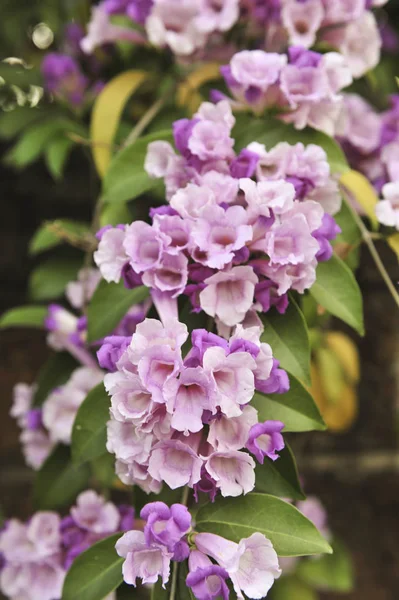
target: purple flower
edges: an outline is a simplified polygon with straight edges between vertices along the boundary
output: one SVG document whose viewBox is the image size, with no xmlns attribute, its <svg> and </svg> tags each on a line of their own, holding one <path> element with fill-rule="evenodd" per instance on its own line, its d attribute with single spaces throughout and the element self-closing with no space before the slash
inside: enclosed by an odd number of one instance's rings
<svg viewBox="0 0 399 600">
<path fill-rule="evenodd" d="M 169 552 L 174 553 L 177 545 L 188 532 L 191 527 L 191 516 L 187 508 L 181 504 L 173 504 L 170 508 L 164 502 L 154 502 L 146 505 L 141 511 L 140 515 L 146 522 L 144 529 L 145 539 L 148 547 L 155 545 L 166 547 Z"/>
<path fill-rule="evenodd" d="M 78 106 L 83 103 L 85 93 L 88 86 L 88 81 L 81 71 L 79 66 L 75 60 L 70 56 L 57 53 L 50 53 L 45 56 L 41 68 L 45 82 L 45 86 L 48 91 L 58 96 L 64 100 L 74 105 Z"/>
<path fill-rule="evenodd" d="M 255 486 L 255 472 L 254 474 L 255 463 L 252 458 L 246 452 L 235 451 L 215 452 L 208 457 L 205 467 L 207 471 L 215 481 L 217 488 L 219 488 L 223 497 L 244 495 L 252 491 Z"/>
<path fill-rule="evenodd" d="M 196 502 L 200 501 L 199 500 L 199 494 L 200 492 L 208 495 L 209 498 L 213 503 L 218 492 L 215 480 L 210 476 L 205 467 L 204 464 L 201 469 L 201 477 L 199 481 L 193 486 L 194 492 L 194 497 Z"/>
<path fill-rule="evenodd" d="M 222 567 L 215 565 L 203 554 L 195 550 L 191 552 L 189 560 L 190 571 L 186 579 L 186 585 L 191 588 L 194 595 L 198 600 L 215 600 L 220 597 L 224 600 L 228 600 L 229 596 L 229 591 L 225 580 L 229 577 L 227 572 Z"/>
<path fill-rule="evenodd" d="M 333 217 L 326 212 L 323 216 L 322 225 L 312 233 L 313 236 L 319 243 L 320 248 L 316 255 L 316 259 L 320 262 L 329 260 L 333 254 L 333 250 L 330 241 L 335 239 L 336 237 L 341 231 L 340 227 L 336 223 Z"/>
<path fill-rule="evenodd" d="M 282 394 L 287 392 L 290 388 L 289 379 L 287 374 L 284 370 L 279 368 L 279 361 L 273 357 L 273 365 L 269 377 L 266 379 L 259 379 L 259 374 L 255 381 L 255 386 L 257 390 L 262 392 L 266 394 L 271 394 L 275 393 Z"/>
<path fill-rule="evenodd" d="M 252 426 L 250 430 L 246 447 L 257 459 L 263 465 L 265 455 L 266 456 L 274 461 L 279 458 L 278 451 L 282 450 L 285 446 L 284 440 L 281 432 L 284 427 L 284 423 L 277 421 L 266 421 L 263 423 L 258 423 Z"/>
<path fill-rule="evenodd" d="M 238 266 L 226 271 L 221 271 L 205 280 L 207 286 L 200 294 L 200 303 L 202 308 L 208 315 L 219 318 L 225 325 L 232 326 L 236 325 L 242 321 L 252 305 L 256 283 L 258 283 L 258 279 L 251 267 L 245 266 Z"/>
<path fill-rule="evenodd" d="M 261 598 L 265 597 L 276 579 L 281 575 L 277 555 L 270 541 L 263 534 L 255 533 L 248 538 L 242 539 L 239 544 L 227 540 L 218 535 L 206 533 L 200 533 L 195 536 L 195 545 L 199 551 L 212 557 L 229 575 L 232 581 L 237 598 L 244 599 L 243 593 L 250 598 Z"/>
<path fill-rule="evenodd" d="M 184 432 L 186 435 L 190 432 L 195 433 L 201 431 L 203 427 L 202 418 L 204 411 L 216 412 L 214 390 L 211 379 L 207 374 L 200 366 L 193 368 L 187 368 L 181 372 L 179 379 L 175 378 L 171 378 L 164 386 L 164 394 L 167 406 L 167 411 L 172 414 L 171 425 L 175 430 Z"/>
<path fill-rule="evenodd" d="M 144 533 L 140 531 L 131 531 L 124 534 L 116 543 L 115 547 L 117 554 L 125 559 L 122 567 L 123 577 L 124 581 L 128 584 L 136 586 L 136 582 L 137 578 L 142 579 L 143 584 L 154 584 L 161 575 L 163 588 L 169 580 L 170 568 L 170 562 L 173 555 L 163 546 L 159 547 L 154 545 L 148 546 L 146 542 Z"/>
<path fill-rule="evenodd" d="M 117 362 L 130 344 L 131 340 L 131 336 L 114 336 L 116 335 L 106 337 L 97 353 L 97 356 L 100 367 L 114 373 L 117 369 Z"/>
<path fill-rule="evenodd" d="M 168 440 L 170 441 L 159 442 L 152 451 L 149 461 L 148 472 L 154 479 L 160 482 L 164 481 L 172 489 L 176 489 L 185 485 L 191 487 L 200 480 L 203 461 L 194 451 L 190 446 L 178 440 Z"/>
<path fill-rule="evenodd" d="M 135 518 L 135 512 L 133 507 L 129 505 L 120 505 L 117 507 L 120 517 L 119 530 L 124 531 L 128 531 L 132 529 L 134 524 Z"/>
<path fill-rule="evenodd" d="M 35 431 L 40 429 L 43 425 L 42 420 L 42 409 L 40 408 L 36 408 L 34 409 L 30 409 L 26 414 L 26 429 Z"/>
<path fill-rule="evenodd" d="M 128 257 L 124 248 L 125 231 L 119 227 L 115 227 L 103 231 L 97 251 L 94 254 L 94 260 L 100 271 L 104 279 L 109 282 L 118 282 L 121 276 L 122 270 L 128 259 Z"/>
<path fill-rule="evenodd" d="M 71 512 L 72 517 L 79 527 L 96 534 L 103 534 L 117 531 L 120 519 L 119 513 L 114 504 L 107 502 L 93 490 L 89 490 L 78 495 L 76 506 L 72 507 Z"/>
<path fill-rule="evenodd" d="M 250 178 L 254 175 L 258 161 L 259 161 L 259 155 L 251 151 L 246 148 L 243 148 L 238 155 L 230 164 L 230 172 L 233 177 L 238 179 L 245 178 Z"/>
</svg>

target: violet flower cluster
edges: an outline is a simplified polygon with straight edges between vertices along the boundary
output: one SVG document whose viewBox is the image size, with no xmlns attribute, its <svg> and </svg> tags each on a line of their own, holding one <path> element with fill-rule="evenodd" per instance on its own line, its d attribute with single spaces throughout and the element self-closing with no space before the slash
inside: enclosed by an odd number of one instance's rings
<svg viewBox="0 0 399 600">
<path fill-rule="evenodd" d="M 40 468 L 58 442 L 70 446 L 73 423 L 78 410 L 89 391 L 103 380 L 103 373 L 99 368 L 81 367 L 74 370 L 65 384 L 54 389 L 45 400 L 42 406 L 38 407 L 33 406 L 34 395 L 36 386 L 31 386 L 21 383 L 15 386 L 13 403 L 10 413 L 16 420 L 22 431 L 20 439 L 24 456 L 27 464 L 36 470 Z"/>
<path fill-rule="evenodd" d="M 267 109 L 273 109 L 281 120 L 292 124 L 298 129 L 310 126 L 332 136 L 341 130 L 345 124 L 342 118 L 343 98 L 341 91 L 352 83 L 352 76 L 345 58 L 336 52 L 320 53 L 308 50 L 301 46 L 290 46 L 287 55 L 259 50 L 244 50 L 234 55 L 229 64 L 221 68 L 221 72 L 234 98 L 232 105 L 237 108 L 249 107 L 259 115 Z M 212 93 L 214 99 L 225 98 L 223 94 L 216 90 Z"/>
<path fill-rule="evenodd" d="M 93 56 L 88 57 L 82 52 L 81 45 L 84 35 L 84 29 L 76 23 L 71 23 L 66 26 L 62 43 L 59 51 L 47 53 L 42 61 L 41 70 L 46 91 L 52 94 L 59 100 L 75 108 L 80 108 L 91 102 L 101 90 L 105 84 L 99 78 L 101 66 L 98 60 Z"/>
<path fill-rule="evenodd" d="M 332 253 L 331 241 L 340 232 L 332 216 L 339 210 L 341 200 L 337 183 L 332 177 L 324 150 L 314 145 L 280 143 L 270 150 L 260 143 L 251 143 L 237 155 L 233 150 L 234 142 L 231 131 L 235 121 L 228 103 L 222 100 L 218 104 L 203 103 L 192 119 L 182 119 L 174 123 L 175 144 L 179 155 L 167 141 L 149 143 L 145 167 L 150 176 L 164 179 L 169 205 L 150 210 L 152 225 L 137 220 L 130 225 L 110 228 L 103 232 L 94 259 L 106 281 L 119 281 L 122 277 L 129 288 L 141 283 L 151 288 L 153 300 L 162 318 L 165 312 L 177 318 L 177 297 L 184 293 L 189 296 L 194 312 L 202 311 L 215 318 L 220 332 L 228 338 L 231 327 L 240 323 L 249 324 L 258 322 L 257 311 L 267 312 L 273 305 L 283 314 L 288 304 L 287 291 L 292 290 L 302 293 L 314 284 L 317 264 L 330 258 Z"/>
<path fill-rule="evenodd" d="M 374 186 L 377 192 L 381 194 L 382 200 L 376 205 L 376 214 L 379 222 L 384 225 L 399 230 L 399 95 L 391 96 L 391 105 L 387 110 L 379 112 L 361 97 L 355 94 L 345 94 L 345 119 L 346 123 L 345 134 L 338 138 L 345 152 L 351 166 L 365 175 Z"/>
<path fill-rule="evenodd" d="M 83 50 L 90 53 L 97 46 L 123 39 L 140 44 L 150 43 L 157 47 L 169 49 L 179 57 L 189 57 L 193 60 L 210 56 L 230 56 L 241 48 L 244 37 L 247 48 L 255 39 L 255 46 L 267 51 L 285 52 L 288 45 L 299 45 L 309 48 L 320 43 L 336 49 L 343 55 L 354 77 L 359 77 L 378 64 L 382 42 L 380 32 L 372 8 L 383 6 L 387 0 L 279 0 L 221 0 L 215 3 L 210 0 L 119 0 L 103 0 L 93 11 L 87 34 L 82 43 Z M 113 15 L 124 15 L 132 21 L 134 28 L 120 27 L 111 22 Z M 229 31 L 228 44 L 225 36 Z M 136 26 L 143 27 L 140 32 Z M 241 34 L 236 36 L 235 30 Z"/>
<path fill-rule="evenodd" d="M 371 9 L 383 6 L 388 0 L 273 0 L 265 2 L 261 0 L 249 0 L 250 9 L 249 16 L 250 23 L 266 36 L 266 49 L 279 49 L 286 44 L 300 45 L 309 48 L 319 44 L 326 44 L 340 52 L 344 57 L 354 77 L 360 77 L 379 63 L 381 44 L 381 38 L 377 22 Z"/>
<path fill-rule="evenodd" d="M 66 288 L 65 294 L 68 301 L 78 315 L 58 304 L 51 304 L 48 309 L 48 313 L 45 322 L 45 326 L 48 332 L 47 343 L 53 350 L 60 351 L 64 350 L 71 354 L 78 362 L 87 367 L 97 368 L 97 362 L 93 356 L 91 347 L 87 343 L 87 318 L 82 311 L 91 299 L 101 279 L 101 274 L 98 269 L 86 268 L 79 271 L 77 280 L 69 282 Z M 144 319 L 151 305 L 151 301 L 145 301 L 130 308 L 112 333 L 116 335 L 133 335 L 136 325 Z M 98 346 L 103 340 L 97 340 L 93 346 Z"/>
<path fill-rule="evenodd" d="M 107 356 L 117 358 L 116 363 L 108 365 L 114 372 L 105 375 L 104 385 L 111 397 L 111 417 L 107 429 L 107 449 L 116 456 L 116 472 L 124 484 L 136 484 L 147 492 L 160 492 L 163 482 L 173 489 L 185 486 L 193 488 L 197 500 L 199 492 L 205 492 L 213 499 L 219 490 L 223 496 L 237 496 L 250 492 L 255 486 L 255 462 L 251 454 L 262 464 L 265 457 L 275 461 L 285 444 L 281 434 L 284 424 L 278 421 L 258 422 L 258 411 L 250 404 L 256 390 L 267 393 L 284 393 L 289 387 L 288 377 L 273 357 L 271 347 L 259 339 L 261 331 L 258 327 L 244 329 L 239 325 L 228 341 L 204 330 L 194 330 L 191 335 L 192 347 L 183 359 L 182 348 L 188 337 L 187 326 L 171 318 L 166 326 L 154 319 L 148 319 L 139 324 L 127 347 L 118 343 Z M 113 343 L 106 339 L 108 345 Z"/>
<path fill-rule="evenodd" d="M 61 598 L 64 579 L 67 572 L 76 557 L 96 542 L 114 533 L 131 530 L 134 525 L 134 511 L 130 506 L 122 505 L 118 506 L 107 501 L 91 489 L 80 494 L 75 505 L 64 519 L 58 513 L 47 511 L 38 512 L 25 523 L 15 519 L 8 520 L 0 533 L 0 554 L 1 558 L 0 577 L 0 591 L 11 600 L 57 600 Z M 106 600 L 114 600 L 115 596 L 111 594 Z"/>
<path fill-rule="evenodd" d="M 271 542 L 263 534 L 255 533 L 248 538 L 244 538 L 237 544 L 218 535 L 207 533 L 197 533 L 192 530 L 192 518 L 186 507 L 181 504 L 173 504 L 170 508 L 162 502 L 154 502 L 146 505 L 142 510 L 140 516 L 145 522 L 144 531 L 128 531 L 116 543 L 116 552 L 125 559 L 123 565 L 124 582 L 135 586 L 138 578 L 145 584 L 154 584 L 161 576 L 163 588 L 170 579 L 171 561 L 180 562 L 188 558 L 189 571 L 185 583 L 197 600 L 213 600 L 217 598 L 229 599 L 229 589 L 226 582 L 231 581 L 237 598 L 242 599 L 246 597 L 256 599 L 264 598 L 281 572 L 277 555 Z"/>
</svg>

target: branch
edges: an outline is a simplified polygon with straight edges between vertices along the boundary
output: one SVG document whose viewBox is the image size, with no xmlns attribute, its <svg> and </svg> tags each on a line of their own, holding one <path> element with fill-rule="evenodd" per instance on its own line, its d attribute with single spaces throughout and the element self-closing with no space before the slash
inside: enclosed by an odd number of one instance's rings
<svg viewBox="0 0 399 600">
<path fill-rule="evenodd" d="M 345 201 L 349 209 L 361 232 L 363 239 L 368 247 L 369 250 L 378 270 L 388 289 L 394 301 L 399 309 L 399 294 L 394 285 L 381 259 L 373 241 L 374 235 L 370 233 L 364 224 L 361 218 L 349 202 L 345 197 Z"/>
</svg>

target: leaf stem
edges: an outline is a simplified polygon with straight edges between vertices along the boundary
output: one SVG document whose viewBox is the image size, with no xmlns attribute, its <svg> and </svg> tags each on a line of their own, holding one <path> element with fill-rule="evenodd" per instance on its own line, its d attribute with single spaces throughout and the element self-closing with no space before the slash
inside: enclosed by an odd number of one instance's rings
<svg viewBox="0 0 399 600">
<path fill-rule="evenodd" d="M 139 120 L 126 139 L 123 147 L 126 147 L 134 143 L 140 136 L 146 128 L 162 109 L 171 95 L 174 93 L 176 86 L 176 82 L 173 83 L 166 91 L 162 97 L 155 101 Z"/>
<path fill-rule="evenodd" d="M 176 596 L 177 586 L 178 570 L 179 564 L 175 561 L 173 565 L 173 570 L 172 577 L 170 593 L 169 600 L 175 600 Z"/>
<path fill-rule="evenodd" d="M 362 237 L 366 244 L 375 263 L 378 270 L 398 308 L 399 308 L 399 294 L 394 285 L 381 259 L 373 241 L 374 235 L 370 233 L 358 214 L 347 199 L 344 199 L 361 232 Z"/>
</svg>

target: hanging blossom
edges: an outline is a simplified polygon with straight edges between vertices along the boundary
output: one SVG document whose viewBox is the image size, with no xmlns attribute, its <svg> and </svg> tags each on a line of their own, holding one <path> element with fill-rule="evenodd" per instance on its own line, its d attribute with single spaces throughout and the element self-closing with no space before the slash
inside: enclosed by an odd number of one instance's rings
<svg viewBox="0 0 399 600">
<path fill-rule="evenodd" d="M 20 439 L 24 456 L 27 464 L 36 470 L 40 468 L 57 443 L 70 445 L 73 424 L 77 411 L 90 390 L 103 380 L 103 372 L 97 368 L 81 367 L 74 370 L 66 383 L 54 389 L 45 400 L 42 406 L 34 406 L 34 396 L 36 389 L 36 385 L 30 386 L 20 383 L 15 386 L 13 404 L 10 413 L 16 420 L 22 431 Z"/>
<path fill-rule="evenodd" d="M 179 57 L 197 57 L 210 48 L 215 52 L 231 52 L 231 48 L 239 48 L 244 40 L 256 40 L 256 46 L 267 51 L 285 52 L 287 45 L 299 45 L 310 48 L 320 43 L 328 44 L 344 56 L 354 77 L 359 77 L 378 64 L 382 44 L 381 35 L 372 8 L 382 6 L 386 0 L 279 0 L 220 0 L 216 2 L 209 0 L 103 0 L 93 11 L 92 19 L 82 46 L 86 52 L 92 52 L 96 46 L 122 39 L 141 44 L 147 41 L 157 47 L 168 48 Z M 131 20 L 136 29 L 117 27 L 110 22 L 114 14 L 124 15 Z M 236 36 L 233 27 L 240 24 L 240 36 Z M 137 31 L 137 25 L 143 27 L 145 34 Z M 229 31 L 229 47 L 224 36 Z"/>
<path fill-rule="evenodd" d="M 355 94 L 345 94 L 345 119 L 346 123 L 345 134 L 338 138 L 351 166 L 365 175 L 371 182 L 382 198 L 376 206 L 376 215 L 379 222 L 384 225 L 399 230 L 399 95 L 393 95 L 390 100 L 390 107 L 386 110 L 378 113 L 366 100 Z"/>
<path fill-rule="evenodd" d="M 197 51 L 205 48 L 212 38 L 231 29 L 238 19 L 239 15 L 239 0 L 224 0 L 215 3 L 209 0 L 103 0 L 93 11 L 87 34 L 82 43 L 83 51 L 90 53 L 96 46 L 122 39 L 141 44 L 148 42 L 160 48 L 169 48 L 176 54 L 182 56 L 192 55 Z M 122 14 L 127 16 L 136 24 L 142 25 L 145 30 L 145 35 L 133 29 L 118 27 L 112 24 L 111 17 L 116 14 Z"/>
<path fill-rule="evenodd" d="M 256 32 L 260 38 L 263 33 L 265 49 L 270 50 L 282 51 L 286 45 L 299 45 L 309 48 L 319 44 L 327 44 L 337 50 L 345 57 L 354 77 L 360 77 L 378 64 L 382 45 L 381 36 L 372 8 L 383 6 L 388 0 L 271 0 L 267 2 L 260 0 L 249 0 L 245 17 L 248 24 L 248 33 Z"/>
<path fill-rule="evenodd" d="M 283 314 L 288 306 L 287 291 L 292 290 L 302 293 L 314 284 L 317 263 L 330 259 L 332 252 L 331 242 L 340 231 L 331 215 L 339 210 L 341 201 L 337 182 L 332 179 L 325 152 L 319 146 L 282 143 L 270 149 L 259 143 L 251 143 L 237 155 L 233 150 L 234 142 L 231 131 L 235 121 L 229 103 L 223 100 L 217 104 L 203 103 L 193 119 L 183 119 L 174 123 L 175 145 L 180 154 L 167 142 L 153 142 L 148 147 L 145 167 L 150 176 L 164 179 L 169 205 L 150 210 L 152 225 L 142 221 L 107 229 L 102 235 L 94 258 L 105 280 L 117 282 L 122 278 L 128 287 L 143 284 L 152 289 L 152 296 L 162 319 L 167 309 L 161 302 L 174 304 L 167 316 L 177 317 L 176 298 L 182 294 L 188 295 L 195 313 L 202 311 L 215 318 L 220 332 L 227 337 L 231 327 L 241 323 L 259 322 L 256 311 L 266 312 L 273 306 Z"/>
<path fill-rule="evenodd" d="M 273 109 L 281 120 L 292 124 L 299 130 L 309 125 L 332 136 L 343 127 L 342 119 L 343 99 L 341 90 L 351 84 L 352 78 L 346 59 L 334 51 L 323 54 L 307 50 L 302 46 L 290 46 L 287 55 L 259 50 L 245 50 L 234 55 L 229 64 L 221 68 L 221 72 L 235 100 L 231 103 L 238 108 L 248 107 L 257 114 L 261 114 L 268 109 Z M 213 91 L 214 100 L 225 97 L 218 91 Z"/>
<path fill-rule="evenodd" d="M 116 473 L 125 485 L 136 484 L 147 492 L 160 492 L 163 482 L 173 489 L 185 486 L 193 488 L 197 499 L 199 492 L 208 493 L 212 500 L 219 491 L 224 496 L 237 496 L 250 492 L 255 486 L 255 462 L 251 454 L 262 464 L 265 458 L 276 460 L 285 443 L 281 434 L 284 424 L 278 421 L 259 422 L 257 409 L 250 404 L 256 390 L 266 393 L 285 393 L 290 386 L 286 372 L 280 369 L 269 345 L 260 341 L 261 328 L 257 327 L 246 329 L 238 326 L 228 341 L 214 334 L 201 329 L 194 330 L 191 335 L 192 347 L 183 360 L 182 347 L 188 339 L 187 326 L 169 318 L 167 326 L 154 319 L 147 319 L 139 324 L 127 347 L 115 346 L 114 356 L 117 360 L 111 367 L 113 372 L 105 376 L 104 385 L 111 398 L 110 420 L 107 427 L 107 449 L 116 456 Z"/>
<path fill-rule="evenodd" d="M 155 584 L 160 576 L 164 589 L 169 580 L 172 562 L 180 562 L 188 558 L 189 572 L 185 582 L 197 600 L 206 600 L 220 598 L 228 600 L 229 596 L 228 580 L 232 583 L 237 598 L 242 599 L 246 597 L 255 599 L 264 598 L 281 572 L 277 555 L 271 542 L 262 533 L 254 533 L 250 537 L 242 539 L 238 544 L 217 535 L 209 533 L 198 533 L 192 530 L 192 518 L 186 507 L 181 504 L 174 504 L 169 507 L 164 502 L 152 502 L 143 507 L 140 516 L 145 522 L 144 531 L 128 531 L 116 542 L 116 551 L 124 560 L 122 568 L 124 581 L 128 584 L 136 586 L 137 579 L 141 579 L 144 584 Z"/>
<path fill-rule="evenodd" d="M 70 281 L 66 288 L 65 294 L 71 306 L 78 312 L 78 316 L 62 306 L 57 304 L 50 304 L 45 322 L 45 326 L 48 332 L 47 342 L 50 347 L 57 351 L 67 350 L 80 364 L 88 367 L 97 368 L 97 362 L 92 355 L 91 348 L 87 343 L 87 318 L 83 313 L 83 309 L 91 299 L 101 279 L 101 272 L 97 269 L 92 268 L 80 270 L 77 281 Z M 151 305 L 151 301 L 146 301 L 130 308 L 114 330 L 114 335 L 131 335 L 135 330 L 136 325 L 144 319 Z M 103 341 L 99 340 L 94 343 L 95 347 Z"/>
<path fill-rule="evenodd" d="M 118 506 L 107 501 L 91 489 L 79 494 L 75 505 L 64 519 L 56 512 L 44 511 L 36 513 L 25 523 L 15 519 L 8 520 L 0 533 L 0 554 L 2 558 L 0 570 L 0 591 L 11 600 L 61 600 L 62 588 L 66 573 L 77 556 L 96 542 L 115 533 L 131 530 L 134 525 L 134 512 L 132 507 L 125 505 Z M 111 594 L 105 600 L 115 600 L 117 595 Z"/>
<path fill-rule="evenodd" d="M 84 34 L 82 27 L 74 23 L 70 23 L 65 28 L 62 42 L 59 51 L 47 53 L 42 61 L 41 68 L 45 90 L 53 95 L 59 100 L 77 108 L 84 107 L 93 100 L 103 87 L 104 83 L 99 77 L 101 65 L 95 56 L 86 57 L 80 47 Z"/>
<path fill-rule="evenodd" d="M 108 368 L 107 350 L 109 346 L 102 339 L 95 342 L 94 347 L 101 345 L 98 363 L 92 352 L 92 348 L 86 343 L 87 331 L 87 320 L 85 316 L 78 316 L 60 305 L 53 304 L 49 306 L 45 325 L 48 331 L 47 344 L 56 351 L 67 350 L 77 362 L 77 368 L 73 370 L 66 383 L 57 387 L 49 393 L 41 406 L 35 406 L 34 400 L 38 385 L 17 384 L 14 388 L 14 398 L 10 414 L 17 422 L 22 431 L 20 437 L 23 453 L 27 464 L 36 470 L 40 468 L 58 442 L 70 446 L 73 423 L 79 408 L 89 391 L 102 381 L 104 373 L 98 367 Z M 96 269 L 84 269 L 79 272 L 77 280 L 69 282 L 66 289 L 66 297 L 73 308 L 81 314 L 83 308 L 93 295 L 101 278 L 100 272 Z M 113 346 L 109 351 L 113 353 L 116 340 L 124 340 L 134 333 L 137 324 L 143 321 L 151 305 L 151 300 L 131 307 L 115 329 L 111 338 Z"/>
</svg>

